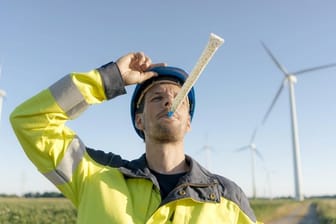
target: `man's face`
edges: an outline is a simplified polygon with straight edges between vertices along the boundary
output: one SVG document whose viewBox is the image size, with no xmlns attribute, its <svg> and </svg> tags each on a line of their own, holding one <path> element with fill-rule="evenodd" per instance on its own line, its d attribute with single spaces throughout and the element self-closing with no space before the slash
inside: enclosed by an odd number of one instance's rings
<svg viewBox="0 0 336 224">
<path fill-rule="evenodd" d="M 149 89 L 145 96 L 144 101 L 144 106 L 143 113 L 137 114 L 136 119 L 137 127 L 145 133 L 145 139 L 152 139 L 156 141 L 163 142 L 173 142 L 183 140 L 185 133 L 190 130 L 190 126 L 189 103 L 186 98 L 171 118 L 167 116 L 168 111 L 170 108 L 173 100 L 181 88 L 179 85 L 170 83 L 161 83 L 155 85 Z"/>
</svg>

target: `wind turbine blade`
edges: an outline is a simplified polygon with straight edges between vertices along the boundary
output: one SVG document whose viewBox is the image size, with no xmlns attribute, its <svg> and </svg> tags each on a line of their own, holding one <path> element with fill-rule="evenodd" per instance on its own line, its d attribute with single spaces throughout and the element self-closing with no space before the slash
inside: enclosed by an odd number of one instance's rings
<svg viewBox="0 0 336 224">
<path fill-rule="evenodd" d="M 264 161 L 262 154 L 258 151 L 260 150 L 255 149 L 255 152 L 258 157 L 263 161 Z"/>
<path fill-rule="evenodd" d="M 280 87 L 277 92 L 273 100 L 262 121 L 262 125 L 264 125 L 273 108 L 275 104 L 283 89 L 285 84 L 285 79 L 284 79 L 280 86 Z"/>
<path fill-rule="evenodd" d="M 286 77 L 288 74 L 287 70 L 278 62 L 278 61 L 269 49 L 265 44 L 266 43 L 262 42 L 261 43 L 263 47 L 266 51 L 273 61 L 277 66 L 284 74 Z"/>
<path fill-rule="evenodd" d="M 202 146 L 198 151 L 197 149 L 197 153 L 199 153 L 209 150 L 207 151 L 215 152 L 215 151 L 212 146 L 206 145 Z"/>
<path fill-rule="evenodd" d="M 248 149 L 249 149 L 250 146 L 248 145 L 246 146 L 244 146 L 236 149 L 235 151 L 237 152 L 242 151 Z"/>
<path fill-rule="evenodd" d="M 214 152 L 215 151 L 212 146 L 208 145 L 204 145 L 206 146 L 203 146 L 202 150 L 204 151 L 207 150 Z"/>
<path fill-rule="evenodd" d="M 258 125 L 254 130 L 253 132 L 250 140 L 250 144 L 254 143 L 254 142 L 258 128 Z"/>
<path fill-rule="evenodd" d="M 300 75 L 304 73 L 312 72 L 318 70 L 324 69 L 332 67 L 335 67 L 336 65 L 336 63 L 331 63 L 333 64 L 329 64 L 315 67 L 301 70 L 298 71 L 293 73 L 293 74 L 298 75 Z"/>
</svg>

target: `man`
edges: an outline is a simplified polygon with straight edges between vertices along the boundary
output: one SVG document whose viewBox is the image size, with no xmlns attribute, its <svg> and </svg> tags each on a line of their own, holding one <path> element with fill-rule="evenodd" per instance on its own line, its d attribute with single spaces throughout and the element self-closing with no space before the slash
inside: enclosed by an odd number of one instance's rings
<svg viewBox="0 0 336 224">
<path fill-rule="evenodd" d="M 184 154 L 184 137 L 190 128 L 195 105 L 194 88 L 171 118 L 166 116 L 171 104 L 188 75 L 181 69 L 158 64 L 152 64 L 151 59 L 142 53 L 130 53 L 113 62 L 86 73 L 71 73 L 16 108 L 11 115 L 12 126 L 27 155 L 43 175 L 49 179 L 63 194 L 73 202 L 78 212 L 78 223 L 145 223 L 149 224 L 166 223 L 256 223 L 255 217 L 244 194 L 238 186 L 223 177 L 211 173 L 202 167 L 194 160 Z M 125 93 L 124 85 L 137 84 L 132 98 L 131 107 L 132 122 L 137 133 L 145 141 L 145 154 L 137 160 L 127 161 L 117 155 L 88 148 L 73 131 L 64 125 L 66 121 L 77 117 L 90 105 L 100 103 Z M 113 137 L 113 127 L 111 127 L 111 137 Z"/>
</svg>

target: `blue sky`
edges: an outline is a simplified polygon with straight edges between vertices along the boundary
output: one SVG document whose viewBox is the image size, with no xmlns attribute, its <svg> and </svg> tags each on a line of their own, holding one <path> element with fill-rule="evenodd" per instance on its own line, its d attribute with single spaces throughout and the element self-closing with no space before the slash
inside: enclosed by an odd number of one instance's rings
<svg viewBox="0 0 336 224">
<path fill-rule="evenodd" d="M 16 106 L 70 72 L 77 71 L 89 71 L 132 51 L 143 51 L 151 57 L 154 62 L 165 62 L 173 66 L 181 67 L 190 72 L 207 42 L 211 32 L 224 38 L 225 42 L 212 59 L 195 85 L 197 104 L 191 132 L 187 135 L 185 144 L 186 152 L 213 171 L 231 179 L 240 185 L 249 197 L 252 193 L 249 152 L 245 151 L 237 153 L 235 149 L 248 144 L 254 129 L 260 122 L 281 83 L 283 76 L 262 48 L 260 41 L 264 41 L 281 63 L 290 71 L 336 62 L 335 1 L 327 0 L 268 1 L 264 0 L 248 1 L 224 1 L 220 0 L 198 1 L 132 1 L 128 0 L 120 1 L 83 1 L 1 0 L 0 5 L 0 63 L 3 69 L 0 86 L 8 94 L 4 100 L 0 130 L 0 193 L 20 193 L 30 191 L 56 190 L 36 169 L 25 156 L 14 135 L 8 119 L 10 113 Z M 336 105 L 334 101 L 336 94 L 336 67 L 299 76 L 295 87 L 297 106 L 303 180 L 302 192 L 306 195 L 336 194 L 336 140 Z M 255 142 L 265 161 L 257 160 L 256 170 L 257 196 L 293 196 L 294 185 L 288 88 L 285 88 L 266 124 L 259 129 Z M 128 86 L 128 94 L 111 101 L 92 107 L 76 120 L 68 123 L 89 147 L 117 153 L 128 159 L 138 158 L 144 151 L 144 144 L 133 130 L 129 113 L 129 102 L 134 86 Z M 208 163 L 202 148 L 206 145 L 212 146 Z"/>
</svg>

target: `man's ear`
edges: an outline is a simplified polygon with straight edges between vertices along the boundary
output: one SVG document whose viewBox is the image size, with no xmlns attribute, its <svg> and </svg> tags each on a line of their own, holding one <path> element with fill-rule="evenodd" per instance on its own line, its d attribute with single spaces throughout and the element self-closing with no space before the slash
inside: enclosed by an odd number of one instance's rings
<svg viewBox="0 0 336 224">
<path fill-rule="evenodd" d="M 189 115 L 187 122 L 187 131 L 188 133 L 191 129 L 191 116 Z"/>
<path fill-rule="evenodd" d="M 138 129 L 142 131 L 144 130 L 143 121 L 143 117 L 142 115 L 144 114 L 140 113 L 137 113 L 135 116 L 135 124 L 137 128 Z"/>
</svg>

